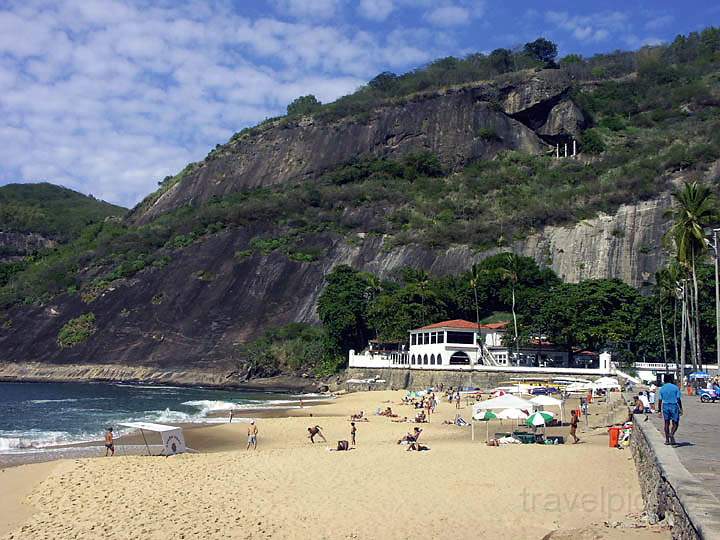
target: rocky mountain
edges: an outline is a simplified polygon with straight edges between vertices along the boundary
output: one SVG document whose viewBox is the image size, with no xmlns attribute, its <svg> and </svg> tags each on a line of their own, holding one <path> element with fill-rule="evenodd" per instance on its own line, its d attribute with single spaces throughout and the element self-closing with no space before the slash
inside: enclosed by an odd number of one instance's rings
<svg viewBox="0 0 720 540">
<path fill-rule="evenodd" d="M 558 69 L 525 69 L 476 81 L 379 98 L 358 113 L 289 115 L 243 131 L 163 184 L 120 221 L 93 226 L 62 253 L 54 253 L 20 273 L 0 290 L 0 376 L 16 377 L 30 361 L 38 377 L 52 376 L 54 364 L 64 366 L 63 376 L 110 378 L 139 377 L 155 381 L 237 383 L 251 373 L 243 346 L 268 329 L 294 322 L 318 322 L 316 303 L 331 269 L 343 263 L 388 279 L 405 266 L 425 269 L 433 275 L 456 274 L 488 255 L 507 250 L 530 256 L 568 281 L 614 276 L 640 288 L 649 284 L 665 259 L 660 239 L 669 227 L 670 190 L 685 178 L 714 182 L 718 174 L 720 115 L 717 78 L 708 78 L 706 63 L 687 80 L 663 78 L 620 55 L 622 69 L 587 66 L 584 73 L 574 64 Z M 564 158 L 564 144 L 575 142 L 580 155 Z M 76 366 L 103 366 L 88 372 Z"/>
<path fill-rule="evenodd" d="M 536 154 L 552 151 L 549 143 L 564 142 L 577 135 L 587 123 L 583 113 L 568 95 L 571 85 L 569 74 L 559 70 L 529 70 L 493 81 L 469 84 L 430 93 L 413 95 L 378 108 L 361 120 L 353 117 L 334 122 L 315 121 L 311 118 L 270 122 L 255 134 L 240 135 L 211 153 L 204 162 L 190 166 L 186 174 L 179 175 L 163 189 L 146 199 L 132 214 L 133 222 L 146 223 L 164 212 L 189 204 L 195 205 L 242 190 L 315 178 L 325 172 L 351 161 L 370 157 L 391 158 L 422 150 L 432 152 L 451 170 L 456 170 L 474 160 L 491 158 L 500 151 L 510 149 Z"/>
</svg>

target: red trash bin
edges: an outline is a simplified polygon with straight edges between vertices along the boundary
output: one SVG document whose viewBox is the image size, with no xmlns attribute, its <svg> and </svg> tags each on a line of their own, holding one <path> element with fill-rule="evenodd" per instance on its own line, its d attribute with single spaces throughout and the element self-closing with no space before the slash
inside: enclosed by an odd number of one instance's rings
<svg viewBox="0 0 720 540">
<path fill-rule="evenodd" d="M 621 427 L 615 426 L 608 428 L 609 438 L 609 447 L 614 448 L 618 446 L 619 439 L 620 433 L 622 429 Z"/>
</svg>

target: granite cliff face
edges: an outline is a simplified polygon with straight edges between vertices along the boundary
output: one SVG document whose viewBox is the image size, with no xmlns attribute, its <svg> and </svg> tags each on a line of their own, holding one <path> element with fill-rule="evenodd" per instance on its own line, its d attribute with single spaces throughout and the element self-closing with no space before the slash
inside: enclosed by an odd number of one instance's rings
<svg viewBox="0 0 720 540">
<path fill-rule="evenodd" d="M 422 268 L 436 275 L 458 273 L 494 251 L 478 253 L 465 244 L 435 251 L 415 245 L 392 247 L 386 238 L 363 232 L 349 238 L 330 232 L 309 235 L 305 246 L 324 254 L 315 262 L 299 262 L 276 250 L 266 255 L 250 248 L 254 237 L 271 238 L 282 233 L 273 224 L 257 224 L 226 229 L 204 236 L 185 247 L 169 250 L 167 266 L 146 268 L 129 279 L 116 280 L 94 297 L 64 293 L 45 305 L 11 307 L 0 320 L 0 377 L 61 378 L 150 379 L 156 382 L 196 382 L 206 384 L 235 384 L 245 379 L 248 371 L 239 345 L 260 335 L 269 327 L 295 322 L 317 322 L 316 304 L 330 269 L 343 263 L 386 277 L 404 265 Z M 413 96 L 372 111 L 368 118 L 323 122 L 305 119 L 272 123 L 256 129 L 256 133 L 238 136 L 139 205 L 129 216 L 129 222 L 143 224 L 172 209 L 251 188 L 287 182 L 310 181 L 324 172 L 361 156 L 396 156 L 425 149 L 437 154 L 448 169 L 456 169 L 474 160 L 494 157 L 500 150 L 515 149 L 530 153 L 552 152 L 555 143 L 569 140 L 587 125 L 585 113 L 570 99 L 570 79 L 558 69 L 516 74 L 496 81 L 462 86 L 431 94 Z M 643 286 L 663 262 L 659 241 L 669 224 L 665 214 L 671 203 L 669 194 L 620 209 L 612 215 L 602 215 L 569 227 L 547 227 L 509 247 L 517 253 L 534 257 L 542 265 L 550 266 L 567 281 L 615 276 L 635 286 Z M 62 349 L 57 342 L 58 332 L 70 319 L 93 312 L 97 331 L 84 343 Z M 383 211 L 365 209 L 356 218 L 370 230 L 373 222 L 386 217 Z M 22 371 L 25 362 L 35 362 L 31 371 Z M 89 372 L 81 366 L 95 365 Z"/>
<path fill-rule="evenodd" d="M 478 159 L 491 158 L 503 149 L 518 149 L 532 154 L 550 150 L 548 143 L 566 139 L 579 131 L 586 123 L 583 113 L 567 96 L 572 80 L 561 70 L 521 72 L 497 81 L 462 86 L 427 95 L 416 95 L 375 110 L 365 119 L 351 118 L 329 123 L 310 119 L 276 122 L 259 130 L 259 134 L 239 136 L 219 148 L 166 191 L 151 195 L 130 216 L 135 222 L 146 223 L 164 212 L 186 204 L 198 205 L 211 198 L 246 189 L 313 178 L 326 171 L 357 158 L 368 157 L 396 157 L 406 153 L 427 150 L 438 155 L 446 167 L 452 170 Z"/>
<path fill-rule="evenodd" d="M 335 265 L 346 264 L 384 276 L 403 266 L 421 267 L 438 276 L 462 270 L 493 252 L 475 253 L 465 245 L 437 252 L 411 245 L 388 250 L 383 237 L 359 235 L 351 244 L 338 235 L 326 234 L 315 237 L 312 244 L 325 250 L 326 255 L 316 262 L 301 264 L 276 251 L 266 256 L 256 254 L 240 260 L 230 255 L 247 248 L 252 237 L 272 231 L 248 228 L 223 231 L 174 254 L 166 268 L 145 270 L 130 280 L 119 280 L 92 302 L 86 304 L 76 295 L 63 295 L 47 306 L 24 306 L 11 309 L 0 335 L 3 362 L 30 361 L 73 365 L 90 363 L 152 366 L 156 372 L 181 367 L 187 370 L 221 372 L 231 381 L 244 376 L 245 368 L 237 345 L 260 335 L 266 328 L 296 321 L 317 322 L 316 301 L 324 285 L 324 277 Z M 553 269 L 569 281 L 597 277 L 618 277 L 638 287 L 644 284 L 663 262 L 658 241 L 669 225 L 665 214 L 671 199 L 667 194 L 655 200 L 621 207 L 615 215 L 598 217 L 567 228 L 551 227 L 512 247 L 516 252 L 530 256 Z M 61 349 L 55 341 L 59 330 L 68 320 L 90 311 L 96 315 L 97 332 L 90 340 L 70 349 Z"/>
</svg>

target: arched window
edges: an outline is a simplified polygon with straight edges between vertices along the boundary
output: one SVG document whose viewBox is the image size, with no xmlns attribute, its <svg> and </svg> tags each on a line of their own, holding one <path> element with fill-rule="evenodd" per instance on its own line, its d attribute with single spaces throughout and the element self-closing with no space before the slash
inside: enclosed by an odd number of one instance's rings
<svg viewBox="0 0 720 540">
<path fill-rule="evenodd" d="M 423 358 L 423 363 L 424 365 L 428 365 L 428 357 L 426 353 Z"/>
<path fill-rule="evenodd" d="M 470 365 L 470 360 L 467 354 L 462 351 L 458 351 L 453 354 L 450 358 L 449 363 L 451 365 Z"/>
<path fill-rule="evenodd" d="M 433 354 L 431 354 L 430 359 L 430 363 L 431 365 L 435 365 L 435 355 Z"/>
<path fill-rule="evenodd" d="M 438 365 L 442 365 L 442 357 L 439 353 L 436 360 L 436 364 Z"/>
<path fill-rule="evenodd" d="M 415 363 L 415 355 L 412 355 L 411 360 L 411 364 L 414 365 Z"/>
</svg>

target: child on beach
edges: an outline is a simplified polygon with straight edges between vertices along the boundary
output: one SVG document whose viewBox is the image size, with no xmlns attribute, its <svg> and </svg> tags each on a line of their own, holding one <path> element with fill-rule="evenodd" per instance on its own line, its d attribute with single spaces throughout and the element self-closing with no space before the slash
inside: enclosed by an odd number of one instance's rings
<svg viewBox="0 0 720 540">
<path fill-rule="evenodd" d="M 580 440 L 576 434 L 579 420 L 577 410 L 572 410 L 571 413 L 570 434 L 574 440 L 573 444 L 577 444 Z"/>
<path fill-rule="evenodd" d="M 352 446 L 356 446 L 356 435 L 357 429 L 355 423 L 356 422 L 351 422 L 351 429 L 350 433 L 351 437 L 351 444 Z"/>
<path fill-rule="evenodd" d="M 248 440 L 246 450 L 249 450 L 252 445 L 253 450 L 256 450 L 257 446 L 257 439 L 258 429 L 256 425 L 254 419 L 248 428 Z"/>
<path fill-rule="evenodd" d="M 108 451 L 110 454 L 110 456 L 114 456 L 113 428 L 108 426 L 105 436 L 106 457 L 108 457 Z"/>
</svg>

